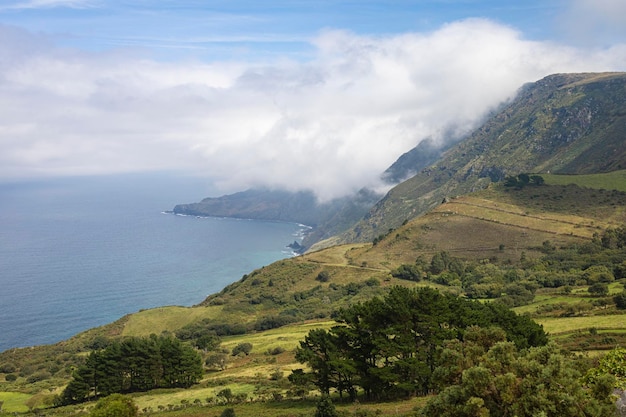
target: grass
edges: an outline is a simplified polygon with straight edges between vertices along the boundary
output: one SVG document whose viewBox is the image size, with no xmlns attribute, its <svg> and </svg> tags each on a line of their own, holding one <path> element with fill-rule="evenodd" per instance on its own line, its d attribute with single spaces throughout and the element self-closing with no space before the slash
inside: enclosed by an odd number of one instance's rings
<svg viewBox="0 0 626 417">
<path fill-rule="evenodd" d="M 313 417 L 317 401 L 310 400 L 287 400 L 264 403 L 259 402 L 205 407 L 190 407 L 183 410 L 166 411 L 158 415 L 165 417 L 194 417 L 219 416 L 226 407 L 232 407 L 238 417 L 276 417 L 299 416 Z M 423 406 L 428 398 L 422 397 L 409 400 L 370 404 L 366 403 L 346 403 L 333 399 L 337 410 L 348 415 L 356 415 L 360 412 L 368 412 L 379 415 L 388 416 L 408 416 L 413 415 L 413 410 L 417 407 Z"/>
<path fill-rule="evenodd" d="M 28 394 L 19 393 L 15 392 L 0 392 L 0 399 L 3 403 L 1 411 L 5 412 L 20 413 L 28 411 L 28 408 L 25 404 L 26 401 L 32 397 Z"/>
<path fill-rule="evenodd" d="M 222 310 L 221 306 L 197 307 L 189 307 L 170 306 L 144 310 L 130 315 L 124 326 L 122 333 L 123 336 L 148 336 L 151 334 L 161 334 L 162 332 L 180 328 L 192 322 L 206 318 L 214 318 L 219 316 Z"/>
<path fill-rule="evenodd" d="M 575 184 L 581 187 L 597 189 L 616 190 L 626 192 L 626 170 L 621 170 L 608 173 L 583 175 L 566 175 L 540 174 L 544 179 L 546 184 L 551 185 L 564 185 Z"/>
<path fill-rule="evenodd" d="M 433 285 L 424 281 L 418 284 L 391 277 L 390 271 L 404 263 L 414 263 L 419 255 L 428 261 L 434 253 L 446 250 L 454 256 L 476 261 L 515 264 L 523 253 L 530 259 L 543 256 L 539 249 L 547 239 L 557 247 L 588 241 L 593 233 L 607 226 L 626 223 L 626 193 L 587 188 L 591 179 L 579 178 L 577 186 L 549 185 L 508 191 L 499 186 L 468 196 L 453 198 L 436 209 L 392 231 L 375 245 L 369 243 L 342 245 L 280 261 L 252 272 L 195 307 L 161 307 L 132 314 L 111 325 L 85 332 L 83 341 L 101 334 L 107 336 L 146 336 L 176 331 L 187 324 L 207 319 L 212 323 L 243 323 L 251 326 L 260 317 L 277 315 L 285 309 L 300 322 L 276 329 L 222 338 L 222 348 L 227 352 L 244 341 L 253 345 L 251 355 L 234 357 L 228 353 L 228 368 L 222 371 L 207 373 L 201 383 L 187 390 L 160 390 L 133 396 L 140 409 L 165 410 L 158 415 L 191 417 L 221 414 L 224 407 L 216 405 L 206 406 L 207 398 L 215 398 L 220 389 L 229 388 L 236 394 L 245 393 L 248 399 L 270 398 L 272 392 L 283 393 L 290 387 L 285 378 L 291 369 L 304 367 L 295 360 L 294 351 L 310 330 L 335 325 L 328 318 L 332 309 L 379 295 L 390 285 Z M 549 316 L 536 318 L 553 339 L 577 349 L 584 344 L 591 350 L 607 349 L 608 344 L 602 340 L 626 341 L 626 315 L 614 314 L 614 310 L 593 307 L 586 286 L 579 286 L 566 295 L 551 289 L 541 289 L 532 304 L 514 309 L 517 313 Z M 235 404 L 236 416 L 313 416 L 315 401 L 286 400 Z M 6 353 L 1 362 L 22 361 L 35 355 L 64 361 L 61 369 L 71 369 L 71 354 L 83 355 L 78 338 L 47 351 L 44 347 Z M 385 415 L 407 414 L 425 398 L 407 401 L 373 404 L 338 404 L 338 408 L 353 414 L 360 408 Z M 0 393 L 0 401 L 5 401 L 4 411 L 15 412 L 27 411 L 26 401 L 33 402 L 30 395 L 19 393 Z M 345 295 L 341 290 L 330 288 L 365 282 L 376 277 L 376 285 L 361 285 L 358 294 Z M 585 317 L 557 317 L 571 306 L 579 314 L 607 314 Z M 610 295 L 624 291 L 623 284 L 615 282 L 609 285 Z M 604 178 L 605 185 L 621 177 L 626 189 L 626 170 L 623 177 L 611 176 Z M 331 276 L 327 283 L 315 279 L 322 270 Z M 278 370 L 284 374 L 282 380 L 272 381 L 269 376 Z M 282 347 L 282 353 L 272 355 L 267 351 Z M 198 400 L 203 406 L 188 406 Z M 312 316 L 320 321 L 304 321 Z M 43 385 L 31 391 L 44 391 Z M 38 363 L 33 362 L 30 366 L 37 370 Z"/>
<path fill-rule="evenodd" d="M 539 318 L 535 320 L 542 325 L 547 333 L 554 335 L 561 333 L 571 332 L 581 330 L 593 328 L 612 329 L 622 329 L 626 328 L 626 315 L 620 314 L 615 314 L 611 315 L 607 315 L 583 317 L 561 317 Z"/>
<path fill-rule="evenodd" d="M 185 402 L 193 404 L 196 399 L 206 404 L 206 398 L 215 398 L 220 391 L 224 389 L 231 389 L 233 394 L 245 394 L 251 397 L 255 389 L 254 384 L 238 383 L 231 383 L 220 386 L 211 387 L 174 390 L 160 390 L 151 392 L 147 394 L 137 395 L 133 398 L 139 409 L 150 408 L 155 411 L 160 410 L 159 406 L 167 409 L 170 406 L 178 406 Z"/>
<path fill-rule="evenodd" d="M 299 341 L 303 340 L 310 330 L 320 328 L 329 328 L 337 323 L 333 321 L 325 321 L 321 322 L 313 322 L 296 325 L 285 326 L 278 329 L 274 329 L 256 333 L 236 336 L 223 337 L 221 346 L 231 351 L 238 343 L 247 342 L 253 345 L 252 353 L 263 354 L 269 350 L 280 346 L 286 350 L 292 350 L 299 346 Z"/>
</svg>

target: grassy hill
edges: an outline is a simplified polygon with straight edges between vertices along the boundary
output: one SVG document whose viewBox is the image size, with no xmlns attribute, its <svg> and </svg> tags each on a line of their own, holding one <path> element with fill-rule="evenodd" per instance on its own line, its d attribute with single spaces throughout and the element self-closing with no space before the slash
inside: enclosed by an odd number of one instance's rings
<svg viewBox="0 0 626 417">
<path fill-rule="evenodd" d="M 3 411 L 10 414 L 49 407 L 90 352 L 120 338 L 156 335 L 217 334 L 222 340 L 218 350 L 201 351 L 206 371 L 201 383 L 189 389 L 165 389 L 133 394 L 134 400 L 145 413 L 172 416 L 220 415 L 225 406 L 236 406 L 238 416 L 311 416 L 315 401 L 305 393 L 298 393 L 286 378 L 293 369 L 303 367 L 295 359 L 295 349 L 311 329 L 331 327 L 336 310 L 386 294 L 392 286 L 428 286 L 481 302 L 500 302 L 544 325 L 551 339 L 566 349 L 591 356 L 626 342 L 626 310 L 620 309 L 612 296 L 622 294 L 626 280 L 626 248 L 614 241 L 626 223 L 626 171 L 615 170 L 626 166 L 626 108 L 626 74 L 559 74 L 525 87 L 517 98 L 465 141 L 446 150 L 438 162 L 391 190 L 351 232 L 325 242 L 319 249 L 256 269 L 194 307 L 169 306 L 140 311 L 53 345 L 11 350 L 0 353 L 0 399 Z M 340 404 L 349 415 L 409 414 L 425 397 L 387 403 Z M 545 183 L 507 188 L 501 179 L 524 172 L 540 173 Z M 46 409 L 47 415 L 85 415 L 92 404 Z M 241 343 L 253 345 L 248 354 L 230 354 Z M 236 398 L 229 403 L 219 393 L 227 387 Z M 229 210 L 229 201 L 208 201 Z M 283 196 L 267 212 L 279 210 Z M 238 204 L 256 203 L 243 195 Z M 299 200 L 291 203 L 292 212 L 298 212 Z M 403 164 L 397 172 L 409 172 L 412 168 Z M 184 341 L 195 343 L 194 336 Z"/>
<path fill-rule="evenodd" d="M 444 198 L 465 194 L 485 188 L 491 183 L 523 172 L 571 174 L 592 174 L 624 169 L 626 165 L 626 101 L 626 73 L 603 73 L 599 74 L 563 74 L 553 75 L 524 87 L 513 102 L 506 106 L 466 139 L 447 150 L 437 162 L 422 170 L 418 174 L 393 188 L 363 219 L 347 232 L 333 239 L 318 244 L 316 248 L 344 242 L 368 241 L 405 221 L 427 212 L 440 204 Z"/>
<path fill-rule="evenodd" d="M 294 350 L 310 329 L 331 327 L 333 311 L 339 307 L 384 294 L 392 285 L 426 285 L 465 295 L 469 287 L 428 270 L 431 258 L 443 252 L 464 262 L 475 276 L 482 270 L 496 277 L 501 271 L 527 274 L 519 282 L 541 279 L 543 271 L 551 271 L 549 264 L 558 253 L 562 258 L 573 249 L 590 246 L 605 229 L 626 225 L 626 191 L 619 191 L 625 173 L 620 171 L 600 176 L 545 176 L 546 185 L 508 188 L 499 183 L 475 193 L 448 199 L 425 215 L 416 218 L 378 237 L 375 243 L 357 243 L 337 246 L 280 261 L 251 272 L 195 307 L 163 307 L 137 312 L 108 325 L 85 332 L 59 344 L 23 349 L 13 349 L 0 354 L 0 399 L 5 398 L 5 411 L 24 411 L 29 407 L 44 407 L 60 391 L 70 378 L 72 369 L 84 359 L 87 352 L 112 338 L 175 333 L 186 326 L 202 326 L 229 330 L 221 338 L 228 366 L 223 370 L 208 370 L 202 383 L 188 390 L 163 390 L 135 395 L 135 401 L 143 409 L 168 415 L 206 415 L 207 398 L 215 414 L 219 414 L 218 394 L 225 386 L 249 399 L 290 397 L 289 401 L 237 405 L 237 415 L 306 415 L 314 406 L 312 401 L 297 401 L 286 378 L 292 369 L 303 366 L 295 361 Z M 529 314 L 543 324 L 553 339 L 570 349 L 593 352 L 626 342 L 626 316 L 612 304 L 610 296 L 624 290 L 621 282 L 610 281 L 608 296 L 589 294 L 582 269 L 573 285 L 537 288 L 531 302 L 515 307 L 519 312 Z M 402 410 L 408 413 L 422 398 L 388 404 L 370 404 L 359 406 L 370 410 Z M 419 281 L 399 277 L 394 273 L 403 265 L 421 265 Z M 254 345 L 249 355 L 232 356 L 229 351 L 243 342 Z M 341 405 L 353 414 L 356 405 Z M 15 381 L 7 381 L 7 375 L 15 375 Z M 59 412 L 77 412 L 78 407 Z M 477 285 L 493 285 L 481 281 Z"/>
</svg>

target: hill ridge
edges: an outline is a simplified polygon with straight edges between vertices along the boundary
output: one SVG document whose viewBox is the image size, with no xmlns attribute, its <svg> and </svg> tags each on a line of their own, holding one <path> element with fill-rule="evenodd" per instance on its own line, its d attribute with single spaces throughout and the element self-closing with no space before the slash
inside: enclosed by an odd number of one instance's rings
<svg viewBox="0 0 626 417">
<path fill-rule="evenodd" d="M 314 249 L 341 242 L 360 242 L 373 240 L 376 236 L 436 207 L 446 197 L 460 195 L 486 188 L 490 183 L 503 180 L 507 176 L 525 172 L 542 173 L 587 173 L 608 172 L 626 167 L 626 141 L 622 140 L 626 133 L 626 73 L 585 73 L 581 74 L 556 74 L 522 87 L 517 97 L 467 138 L 444 152 L 439 160 L 416 175 L 391 189 L 354 227 L 330 241 L 319 243 Z"/>
</svg>

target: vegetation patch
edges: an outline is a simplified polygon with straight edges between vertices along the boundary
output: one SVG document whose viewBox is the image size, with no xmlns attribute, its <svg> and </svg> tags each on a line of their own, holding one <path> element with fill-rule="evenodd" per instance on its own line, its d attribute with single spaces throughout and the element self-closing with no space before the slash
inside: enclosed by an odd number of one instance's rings
<svg viewBox="0 0 626 417">
<path fill-rule="evenodd" d="M 13 413 L 20 413 L 28 411 L 29 407 L 25 404 L 31 397 L 31 395 L 15 392 L 0 392 L 0 402 L 2 402 L 2 407 L 0 407 L 0 412 Z"/>
</svg>

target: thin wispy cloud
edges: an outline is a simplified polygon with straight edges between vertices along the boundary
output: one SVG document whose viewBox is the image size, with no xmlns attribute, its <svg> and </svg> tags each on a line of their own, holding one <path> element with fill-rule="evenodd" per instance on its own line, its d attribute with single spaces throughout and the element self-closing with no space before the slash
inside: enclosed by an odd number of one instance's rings
<svg viewBox="0 0 626 417">
<path fill-rule="evenodd" d="M 14 1 L 6 0 L 5 4 L 0 6 L 0 10 L 38 9 L 45 9 L 61 7 L 64 8 L 83 9 L 97 7 L 99 2 L 95 0 L 40 0 L 18 1 Z"/>
</svg>

